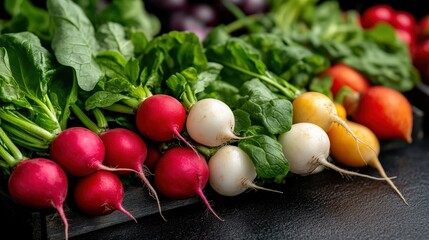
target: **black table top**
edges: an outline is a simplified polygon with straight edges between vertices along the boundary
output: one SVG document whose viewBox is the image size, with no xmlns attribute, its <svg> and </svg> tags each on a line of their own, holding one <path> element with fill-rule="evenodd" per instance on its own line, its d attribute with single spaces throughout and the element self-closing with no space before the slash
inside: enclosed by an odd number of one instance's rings
<svg viewBox="0 0 429 240">
<path fill-rule="evenodd" d="M 158 213 L 140 218 L 137 223 L 131 221 L 94 232 L 71 238 L 75 240 L 86 239 L 224 239 L 387 239 L 429 239 L 429 137 L 423 139 L 406 146 L 402 145 L 383 151 L 380 156 L 380 160 L 389 176 L 398 176 L 393 181 L 404 195 L 410 205 L 405 204 L 391 188 L 384 182 L 355 177 L 348 179 L 333 171 L 328 170 L 315 175 L 303 177 L 291 176 L 284 185 L 271 186 L 285 193 L 281 194 L 261 191 L 251 191 L 236 197 L 224 197 L 208 192 L 208 197 L 214 209 L 225 221 L 220 221 L 207 210 L 201 201 L 193 204 L 164 212 L 167 221 L 162 220 Z M 378 175 L 375 170 L 368 168 L 358 170 L 365 174 Z"/>
</svg>

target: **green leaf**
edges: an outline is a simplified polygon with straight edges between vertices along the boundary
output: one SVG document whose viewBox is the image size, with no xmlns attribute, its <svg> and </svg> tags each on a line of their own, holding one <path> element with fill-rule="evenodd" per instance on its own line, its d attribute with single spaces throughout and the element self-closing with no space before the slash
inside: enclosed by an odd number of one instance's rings
<svg viewBox="0 0 429 240">
<path fill-rule="evenodd" d="M 63 65 L 72 67 L 76 71 L 76 75 L 79 87 L 85 91 L 89 91 L 93 89 L 99 80 L 103 77 L 103 73 L 95 60 L 95 56 L 99 49 L 95 36 L 93 25 L 79 6 L 70 0 L 48 0 L 47 3 L 48 11 L 53 21 L 55 28 L 52 43 L 52 48 L 59 63 Z"/>
<path fill-rule="evenodd" d="M 27 100 L 24 93 L 15 82 L 12 72 L 10 68 L 9 58 L 6 50 L 3 46 L 0 49 L 0 99 L 5 102 L 12 102 L 18 106 L 23 107 L 28 109 L 32 109 L 31 104 Z"/>
<path fill-rule="evenodd" d="M 103 71 L 106 77 L 111 78 L 128 78 L 125 74 L 125 69 L 127 62 L 126 58 L 120 53 L 116 51 L 111 50 L 108 50 L 100 52 L 96 55 L 96 61 L 101 70 Z"/>
<path fill-rule="evenodd" d="M 108 107 L 122 100 L 127 99 L 128 99 L 128 97 L 122 94 L 114 93 L 106 91 L 98 91 L 86 99 L 85 104 L 85 108 L 87 111 L 95 108 L 99 108 Z"/>
<path fill-rule="evenodd" d="M 280 176 L 286 176 L 289 170 L 289 166 L 288 162 L 284 156 L 280 143 L 276 140 L 272 138 L 265 135 L 258 135 L 253 137 L 240 140 L 240 141 L 238 146 L 246 152 L 251 158 L 255 166 L 256 171 L 258 177 L 263 178 L 277 178 Z"/>
<path fill-rule="evenodd" d="M 220 73 L 223 68 L 224 67 L 220 64 L 211 62 L 209 62 L 208 61 L 207 68 L 198 75 L 198 81 L 195 82 L 192 86 L 193 91 L 197 94 L 204 91 L 207 86 L 212 82 L 218 79 Z"/>
<path fill-rule="evenodd" d="M 33 33 L 43 40 L 49 41 L 51 37 L 49 30 L 49 15 L 46 9 L 40 8 L 33 5 L 31 1 L 27 0 L 5 0 L 4 3 L 5 10 L 8 12 L 11 17 L 10 21 L 7 22 L 5 32 L 17 32 L 28 31 Z"/>
<path fill-rule="evenodd" d="M 122 25 L 131 27 L 134 29 L 144 32 L 146 36 L 151 39 L 160 32 L 161 27 L 159 19 L 154 15 L 147 12 L 145 8 L 144 1 L 138 0 L 113 0 L 99 13 L 97 17 L 99 22 L 116 22 Z"/>
<path fill-rule="evenodd" d="M 59 116 L 59 120 L 62 131 L 67 128 L 68 119 L 71 113 L 70 106 L 76 102 L 78 98 L 78 88 L 76 79 L 74 78 L 73 69 L 67 67 L 59 70 L 53 79 L 48 89 L 48 93 L 53 105 L 57 111 L 56 115 Z"/>
<path fill-rule="evenodd" d="M 96 34 L 96 38 L 100 46 L 100 49 L 103 50 L 117 51 L 123 55 L 124 57 L 128 59 L 134 55 L 134 46 L 131 40 L 127 39 L 124 27 L 117 23 L 112 22 L 108 22 L 98 27 Z"/>
</svg>

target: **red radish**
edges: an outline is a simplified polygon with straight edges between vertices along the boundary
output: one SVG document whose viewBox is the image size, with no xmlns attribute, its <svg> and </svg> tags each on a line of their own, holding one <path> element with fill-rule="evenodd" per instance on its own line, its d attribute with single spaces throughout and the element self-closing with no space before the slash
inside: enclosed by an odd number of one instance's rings
<svg viewBox="0 0 429 240">
<path fill-rule="evenodd" d="M 410 46 L 415 43 L 415 37 L 413 33 L 402 29 L 395 29 L 395 31 L 399 39 L 401 40 L 409 46 Z"/>
<path fill-rule="evenodd" d="M 346 104 L 345 107 L 351 109 L 355 109 L 352 111 L 348 111 L 351 115 L 353 120 L 367 127 L 373 131 L 378 138 L 383 139 L 401 138 L 410 143 L 412 142 L 411 131 L 412 131 L 413 117 L 411 104 L 403 94 L 393 89 L 382 86 L 373 86 L 360 95 L 359 99 L 352 99 L 350 104 Z M 346 102 L 351 100 L 349 98 Z"/>
<path fill-rule="evenodd" d="M 67 175 L 59 165 L 53 161 L 43 158 L 33 158 L 35 159 L 24 160 L 19 162 L 14 169 L 8 180 L 8 187 L 11 197 L 20 204 L 30 207 L 40 209 L 45 209 L 54 207 L 58 212 L 64 223 L 65 227 L 65 239 L 68 239 L 68 222 L 64 212 L 63 205 L 67 195 L 68 189 L 68 182 Z"/>
<path fill-rule="evenodd" d="M 414 65 L 418 70 L 424 83 L 429 84 L 429 39 L 427 39 L 417 45 L 413 57 L 413 63 Z"/>
<path fill-rule="evenodd" d="M 165 196 L 172 199 L 186 199 L 198 195 L 203 201 L 207 207 L 218 219 L 222 220 L 213 210 L 203 192 L 203 190 L 207 184 L 209 177 L 209 168 L 205 159 L 199 154 L 195 154 L 195 150 L 185 147 L 175 147 L 166 151 L 161 158 L 156 166 L 154 180 L 157 189 Z"/>
<path fill-rule="evenodd" d="M 50 157 L 59 164 L 66 172 L 72 176 L 76 176 L 80 177 L 88 175 L 100 169 L 111 171 L 121 171 L 119 170 L 134 171 L 130 169 L 120 169 L 108 167 L 102 164 L 105 156 L 105 148 L 101 139 L 97 134 L 86 128 L 82 127 L 71 127 L 61 132 L 53 141 L 50 146 Z"/>
<path fill-rule="evenodd" d="M 368 79 L 359 72 L 351 67 L 347 65 L 340 63 L 332 65 L 329 69 L 322 73 L 322 76 L 327 75 L 331 76 L 333 81 L 332 83 L 331 90 L 335 97 L 340 88 L 346 86 L 358 92 L 362 92 L 368 89 L 370 85 Z"/>
<path fill-rule="evenodd" d="M 417 25 L 415 17 L 410 13 L 406 11 L 396 11 L 391 22 L 391 25 L 396 29 L 401 29 L 408 32 L 413 33 L 416 31 L 416 25 Z"/>
<path fill-rule="evenodd" d="M 148 169 L 149 171 L 153 173 L 160 158 L 161 158 L 162 154 L 160 150 L 156 145 L 155 143 L 149 143 L 151 142 L 147 143 L 147 151 L 148 151 L 146 160 L 145 160 L 144 164 Z"/>
<path fill-rule="evenodd" d="M 188 146 L 192 147 L 188 141 L 182 137 L 180 133 L 184 129 L 186 118 L 186 110 L 182 104 L 175 98 L 171 96 L 163 94 L 157 94 L 149 97 L 142 102 L 139 107 L 136 114 L 136 124 L 139 132 L 151 140 L 160 142 L 172 140 L 175 136 L 184 141 Z"/>
<path fill-rule="evenodd" d="M 429 15 L 424 15 L 420 20 L 417 25 L 417 29 L 416 31 L 418 36 L 418 40 L 421 41 L 423 41 L 429 38 Z"/>
<path fill-rule="evenodd" d="M 124 189 L 121 181 L 118 176 L 109 171 L 99 170 L 78 180 L 75 186 L 74 193 L 74 200 L 79 210 L 88 215 L 99 216 L 107 215 L 116 210 L 119 210 L 137 222 L 137 221 L 133 215 L 123 208 L 122 203 L 124 195 Z"/>
<path fill-rule="evenodd" d="M 100 137 L 105 147 L 105 159 L 104 164 L 108 166 L 135 170 L 139 177 L 149 189 L 152 195 L 157 201 L 160 213 L 161 213 L 160 203 L 156 192 L 145 175 L 143 169 L 143 165 L 147 156 L 147 147 L 145 141 L 136 133 L 130 130 L 123 128 L 114 128 L 101 133 Z M 129 174 L 132 172 L 126 171 L 118 171 L 117 174 Z"/>
<path fill-rule="evenodd" d="M 389 5 L 381 4 L 380 4 L 372 6 L 364 11 L 361 17 L 361 23 L 363 28 L 371 28 L 377 24 L 378 23 L 382 22 L 386 23 L 391 24 L 392 21 L 395 15 L 395 10 L 391 7 Z"/>
</svg>

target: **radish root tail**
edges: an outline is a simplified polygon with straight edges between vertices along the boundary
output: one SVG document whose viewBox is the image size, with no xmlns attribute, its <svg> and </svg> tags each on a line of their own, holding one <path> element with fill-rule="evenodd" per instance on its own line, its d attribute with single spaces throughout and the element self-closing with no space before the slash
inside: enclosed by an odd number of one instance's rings
<svg viewBox="0 0 429 240">
<path fill-rule="evenodd" d="M 373 160 L 375 161 L 372 161 L 370 166 L 376 169 L 380 174 L 387 182 L 392 188 L 399 196 L 403 201 L 406 205 L 409 205 L 405 198 L 395 185 L 387 175 L 384 170 L 384 169 L 381 164 L 378 158 L 376 159 Z"/>
<path fill-rule="evenodd" d="M 198 188 L 196 191 L 196 193 L 202 200 L 211 213 L 217 218 L 221 221 L 225 221 L 219 216 L 218 215 L 211 206 L 204 194 L 201 188 Z"/>
<path fill-rule="evenodd" d="M 140 178 L 149 189 L 150 193 L 151 196 L 156 200 L 160 216 L 161 216 L 164 221 L 167 221 L 163 214 L 162 215 L 161 205 L 159 199 L 159 198 L 156 191 L 152 186 L 149 181 L 146 177 L 143 172 L 138 173 L 138 174 Z"/>
<path fill-rule="evenodd" d="M 54 204 L 55 209 L 57 209 L 57 211 L 61 218 L 63 222 L 64 226 L 65 236 L 65 240 L 68 240 L 68 232 L 69 226 L 67 218 L 65 214 L 65 212 L 63 208 L 62 204 L 57 206 L 57 205 Z"/>
<path fill-rule="evenodd" d="M 260 190 L 261 190 L 277 193 L 283 194 L 283 192 L 281 191 L 276 190 L 267 188 L 257 185 L 248 179 L 243 179 L 242 184 L 247 187 L 251 189 Z"/>
<path fill-rule="evenodd" d="M 386 176 L 381 178 L 368 175 L 359 173 L 352 171 L 347 170 L 339 167 L 329 162 L 325 159 L 319 159 L 318 162 L 319 163 L 324 166 L 328 168 L 336 171 L 342 174 L 350 175 L 355 176 L 371 179 L 373 180 L 386 181 L 390 180 L 390 178 Z"/>
</svg>

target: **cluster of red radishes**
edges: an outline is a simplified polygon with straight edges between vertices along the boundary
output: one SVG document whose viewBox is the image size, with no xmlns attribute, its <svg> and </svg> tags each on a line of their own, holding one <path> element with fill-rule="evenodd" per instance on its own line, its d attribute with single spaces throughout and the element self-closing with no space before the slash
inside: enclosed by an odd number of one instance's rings
<svg viewBox="0 0 429 240">
<path fill-rule="evenodd" d="M 390 6 L 385 4 L 378 4 L 367 9 L 361 14 L 360 21 L 363 28 L 372 28 L 378 23 L 382 22 L 391 25 L 395 30 L 399 38 L 407 44 L 409 48 L 413 63 L 420 73 L 423 81 L 429 84 L 429 15 L 426 15 L 419 19 L 409 12 L 401 10 L 397 10 Z"/>
</svg>

